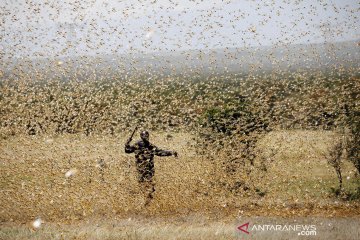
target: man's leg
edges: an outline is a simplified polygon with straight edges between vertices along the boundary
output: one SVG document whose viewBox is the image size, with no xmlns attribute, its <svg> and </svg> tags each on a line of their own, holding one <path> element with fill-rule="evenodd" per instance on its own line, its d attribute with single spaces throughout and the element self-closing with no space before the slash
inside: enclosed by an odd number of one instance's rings
<svg viewBox="0 0 360 240">
<path fill-rule="evenodd" d="M 145 194 L 146 198 L 145 205 L 146 206 L 152 201 L 154 192 L 155 192 L 155 186 L 152 180 L 143 182 Z"/>
<path fill-rule="evenodd" d="M 138 168 L 139 174 L 139 182 L 141 186 L 142 191 L 146 198 L 145 202 L 145 206 L 146 206 L 150 203 L 153 198 L 153 195 L 155 191 L 155 185 L 153 181 L 154 171 L 153 165 L 151 164 L 149 164 Z"/>
<path fill-rule="evenodd" d="M 149 181 L 143 178 L 139 182 L 139 183 L 142 194 L 145 198 L 145 206 L 146 206 L 150 203 L 153 198 L 153 193 L 155 192 L 155 188 L 153 183 L 151 182 L 153 181 Z"/>
</svg>

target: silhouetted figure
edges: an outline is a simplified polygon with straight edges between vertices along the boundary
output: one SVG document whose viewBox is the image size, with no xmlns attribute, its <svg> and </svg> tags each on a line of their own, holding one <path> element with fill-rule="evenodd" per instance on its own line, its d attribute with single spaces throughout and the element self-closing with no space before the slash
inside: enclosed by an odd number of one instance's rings
<svg viewBox="0 0 360 240">
<path fill-rule="evenodd" d="M 154 145 L 149 142 L 149 131 L 142 131 L 140 134 L 141 139 L 133 145 L 129 145 L 132 140 L 132 137 L 129 138 L 125 145 L 125 153 L 135 153 L 136 163 L 138 174 L 138 180 L 141 185 L 142 189 L 146 195 L 146 200 L 145 205 L 148 205 L 153 197 L 153 193 L 155 192 L 155 186 L 153 182 L 153 177 L 155 172 L 154 165 L 154 156 L 173 156 L 177 157 L 177 152 L 174 151 L 162 150 L 158 148 Z"/>
</svg>

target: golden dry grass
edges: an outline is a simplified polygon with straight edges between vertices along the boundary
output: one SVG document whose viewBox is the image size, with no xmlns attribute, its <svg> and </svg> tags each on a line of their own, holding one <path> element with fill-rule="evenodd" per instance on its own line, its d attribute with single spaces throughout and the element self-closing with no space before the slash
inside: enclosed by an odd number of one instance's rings
<svg viewBox="0 0 360 240">
<path fill-rule="evenodd" d="M 266 175 L 255 169 L 249 176 L 249 181 L 266 193 L 263 197 L 245 192 L 241 194 L 233 194 L 213 184 L 222 172 L 217 170 L 218 164 L 202 156 L 196 156 L 192 144 L 192 136 L 182 133 L 172 134 L 173 138 L 167 140 L 165 133 L 157 133 L 152 136 L 153 142 L 162 147 L 177 150 L 181 156 L 177 159 L 172 157 L 155 159 L 156 175 L 156 190 L 155 199 L 149 207 L 144 208 L 144 199 L 137 182 L 133 155 L 123 154 L 123 144 L 126 138 L 94 136 L 90 137 L 79 135 L 16 137 L 1 141 L 1 222 L 14 221 L 27 222 L 39 217 L 48 221 L 65 221 L 80 220 L 98 216 L 130 216 L 141 213 L 145 216 L 161 216 L 184 215 L 195 212 L 222 216 L 258 213 L 266 215 L 294 215 L 323 214 L 328 216 L 359 215 L 358 202 L 345 202 L 331 195 L 330 188 L 338 186 L 336 176 L 321 153 L 332 143 L 335 135 L 333 132 L 317 131 L 282 131 L 271 133 L 260 142 L 258 147 L 263 149 L 268 168 Z M 344 162 L 343 170 L 345 181 L 345 189 L 353 189 L 359 179 L 351 163 Z M 270 159 L 266 159 L 266 154 L 274 147 L 278 152 Z M 102 173 L 97 163 L 100 158 L 107 164 Z M 69 177 L 64 176 L 70 169 L 76 169 L 76 173 Z"/>
</svg>

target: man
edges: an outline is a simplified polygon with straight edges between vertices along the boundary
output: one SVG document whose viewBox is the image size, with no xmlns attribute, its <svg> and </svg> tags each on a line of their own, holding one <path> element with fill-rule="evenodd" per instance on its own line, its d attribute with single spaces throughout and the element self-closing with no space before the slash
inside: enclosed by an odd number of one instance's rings
<svg viewBox="0 0 360 240">
<path fill-rule="evenodd" d="M 177 152 L 174 151 L 162 150 L 158 148 L 154 145 L 149 142 L 149 131 L 142 131 L 140 134 L 141 139 L 133 145 L 131 147 L 130 142 L 132 141 L 132 137 L 129 138 L 125 145 L 125 153 L 135 153 L 136 163 L 138 174 L 138 180 L 142 187 L 142 188 L 146 195 L 147 193 L 145 205 L 149 204 L 153 197 L 153 193 L 155 192 L 155 187 L 153 181 L 152 182 L 155 171 L 154 166 L 154 155 L 159 156 L 173 156 L 177 157 Z"/>
</svg>

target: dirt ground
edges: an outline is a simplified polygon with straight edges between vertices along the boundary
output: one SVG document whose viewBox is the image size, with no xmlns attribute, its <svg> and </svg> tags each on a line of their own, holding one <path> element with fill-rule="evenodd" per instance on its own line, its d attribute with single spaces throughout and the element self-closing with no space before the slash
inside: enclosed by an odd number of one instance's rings
<svg viewBox="0 0 360 240">
<path fill-rule="evenodd" d="M 0 239 L 95 239 L 192 239 L 297 239 L 359 239 L 360 217 L 332 218 L 315 217 L 297 218 L 284 218 L 244 217 L 237 219 L 228 217 L 220 219 L 217 219 L 212 216 L 206 216 L 199 214 L 191 214 L 191 215 L 179 217 L 166 217 L 168 218 L 135 216 L 126 218 L 121 218 L 117 216 L 110 218 L 92 218 L 85 220 L 68 223 L 43 222 L 40 228 L 35 229 L 29 224 L 8 223 L 2 224 L 0 234 Z M 264 224 L 264 223 L 284 226 L 305 225 L 310 225 L 314 227 L 315 231 L 302 232 L 305 236 L 299 236 L 299 231 L 255 231 L 253 227 Z M 239 230 L 239 226 L 246 222 L 250 222 L 249 235 Z"/>
</svg>

